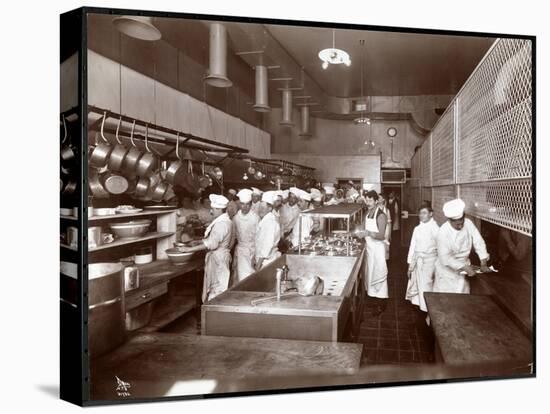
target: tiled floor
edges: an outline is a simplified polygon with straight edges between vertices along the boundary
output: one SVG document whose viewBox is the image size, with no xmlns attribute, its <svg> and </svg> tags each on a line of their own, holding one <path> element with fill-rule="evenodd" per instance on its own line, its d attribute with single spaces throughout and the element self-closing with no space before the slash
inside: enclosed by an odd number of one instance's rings
<svg viewBox="0 0 550 414">
<path fill-rule="evenodd" d="M 389 297 L 386 308 L 379 316 L 373 316 L 372 312 L 377 303 L 368 298 L 365 307 L 363 321 L 361 325 L 358 341 L 364 345 L 362 364 L 393 364 L 429 362 L 433 362 L 434 356 L 433 334 L 430 328 L 426 325 L 425 314 L 405 300 L 407 281 L 406 266 L 402 254 L 398 254 L 395 260 L 390 260 L 388 279 Z"/>
</svg>

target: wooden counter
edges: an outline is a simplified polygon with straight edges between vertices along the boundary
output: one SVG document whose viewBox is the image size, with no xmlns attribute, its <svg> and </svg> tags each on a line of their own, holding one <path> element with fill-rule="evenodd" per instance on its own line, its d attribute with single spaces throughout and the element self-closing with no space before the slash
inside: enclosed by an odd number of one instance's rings
<svg viewBox="0 0 550 414">
<path fill-rule="evenodd" d="M 207 336 L 197 336 L 163 333 L 138 335 L 110 354 L 91 362 L 91 398 L 95 400 L 139 398 L 152 398 L 166 396 L 253 390 L 259 389 L 253 386 L 239 389 L 224 388 L 218 385 L 218 380 L 230 388 L 232 381 L 262 379 L 266 389 L 270 389 L 269 378 L 295 374 L 307 375 L 352 374 L 359 369 L 363 345 L 358 344 L 250 338 L 238 338 Z M 115 376 L 130 384 L 129 397 L 117 396 Z"/>
<path fill-rule="evenodd" d="M 426 292 L 425 297 L 430 317 L 437 343 L 437 349 L 443 362 L 450 364 L 472 364 L 486 362 L 532 361 L 532 341 L 523 332 L 503 311 L 493 300 L 490 296 L 461 294 Z"/>
</svg>

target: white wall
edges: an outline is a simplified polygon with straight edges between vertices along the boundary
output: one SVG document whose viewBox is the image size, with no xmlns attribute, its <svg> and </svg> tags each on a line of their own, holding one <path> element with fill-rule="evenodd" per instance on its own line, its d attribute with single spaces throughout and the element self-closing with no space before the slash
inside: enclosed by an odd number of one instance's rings
<svg viewBox="0 0 550 414">
<path fill-rule="evenodd" d="M 205 138 L 248 149 L 251 156 L 262 158 L 270 158 L 270 134 L 260 129 L 177 90 L 167 86 L 99 54 L 88 49 L 88 103 L 92 105 L 126 115 Z"/>
<path fill-rule="evenodd" d="M 371 184 L 373 189 L 380 190 L 380 156 L 371 155 L 361 156 L 338 156 L 307 154 L 272 154 L 272 159 L 281 159 L 312 167 L 316 169 L 315 174 L 316 179 L 321 182 L 334 182 L 340 178 L 361 178 L 364 183 Z"/>
</svg>

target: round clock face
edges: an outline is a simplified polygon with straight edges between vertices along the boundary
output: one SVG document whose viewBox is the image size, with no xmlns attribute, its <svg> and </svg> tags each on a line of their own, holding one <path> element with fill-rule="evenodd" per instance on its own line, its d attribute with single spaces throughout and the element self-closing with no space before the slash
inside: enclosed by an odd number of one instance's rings
<svg viewBox="0 0 550 414">
<path fill-rule="evenodd" d="M 391 127 L 389 128 L 388 128 L 387 132 L 388 136 L 393 138 L 394 137 L 397 135 L 397 129 L 395 127 Z"/>
</svg>

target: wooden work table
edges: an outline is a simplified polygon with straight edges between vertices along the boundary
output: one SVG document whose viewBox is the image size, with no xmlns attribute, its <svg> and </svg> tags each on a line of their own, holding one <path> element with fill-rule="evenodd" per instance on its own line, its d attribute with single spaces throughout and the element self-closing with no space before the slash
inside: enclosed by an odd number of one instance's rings
<svg viewBox="0 0 550 414">
<path fill-rule="evenodd" d="M 91 399 L 96 400 L 112 400 L 132 398 L 150 398 L 179 395 L 190 395 L 236 391 L 243 392 L 260 389 L 252 384 L 245 388 L 237 389 L 228 388 L 232 382 L 245 379 L 252 380 L 256 377 L 263 380 L 265 389 L 270 389 L 269 377 L 300 375 L 352 374 L 359 369 L 362 350 L 362 344 L 303 341 L 257 338 L 238 338 L 160 333 L 138 335 L 111 353 L 91 362 Z M 129 391 L 131 395 L 126 397 L 117 395 L 115 376 L 130 384 Z"/>
<path fill-rule="evenodd" d="M 472 364 L 484 362 L 508 362 L 512 361 L 529 362 L 533 360 L 531 339 L 511 320 L 490 296 L 447 293 L 426 292 L 425 297 L 431 322 L 437 342 L 436 358 L 447 364 Z"/>
</svg>

